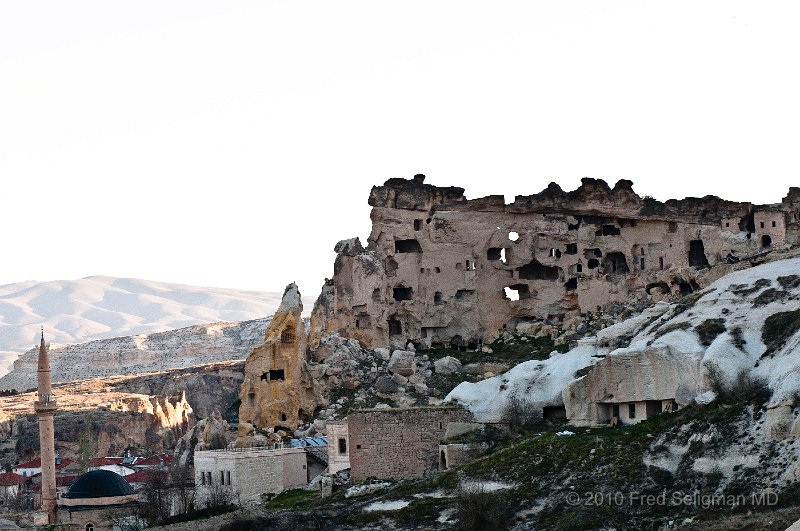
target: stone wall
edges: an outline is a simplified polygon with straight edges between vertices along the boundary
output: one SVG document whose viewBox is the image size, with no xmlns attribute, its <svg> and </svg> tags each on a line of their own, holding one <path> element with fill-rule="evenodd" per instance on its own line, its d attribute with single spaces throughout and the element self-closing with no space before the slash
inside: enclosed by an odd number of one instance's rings
<svg viewBox="0 0 800 531">
<path fill-rule="evenodd" d="M 394 178 L 373 189 L 370 197 L 372 228 L 366 249 L 358 239 L 339 241 L 332 279 L 327 280 L 312 313 L 309 341 L 312 348 L 329 332 L 358 340 L 367 348 L 391 346 L 400 348 L 411 341 L 423 346 L 455 345 L 475 348 L 527 320 L 549 320 L 557 324 L 566 317 L 593 312 L 604 304 L 639 299 L 658 300 L 682 295 L 702 287 L 698 271 L 706 266 L 742 259 L 772 246 L 797 242 L 800 193 L 791 192 L 781 205 L 757 206 L 723 200 L 713 196 L 661 202 L 636 195 L 630 181 L 621 180 L 611 189 L 603 180 L 585 179 L 577 190 L 566 193 L 553 183 L 540 194 L 516 197 L 513 203 L 505 204 L 502 195 L 466 200 L 461 189 L 430 186 L 419 176 L 412 181 Z"/>
<path fill-rule="evenodd" d="M 348 426 L 347 422 L 328 422 L 326 425 L 326 432 L 328 443 L 328 474 L 335 474 L 342 470 L 350 468 L 349 449 L 347 446 L 349 438 L 348 433 Z M 345 447 L 343 453 L 340 443 L 341 439 L 344 441 Z"/>
<path fill-rule="evenodd" d="M 384 479 L 416 478 L 438 468 L 438 448 L 446 433 L 449 422 L 469 422 L 473 420 L 470 413 L 460 408 L 435 407 L 431 408 L 389 409 L 366 410 L 352 413 L 347 417 L 349 437 L 349 454 L 353 481 L 362 481 L 369 477 Z"/>
<path fill-rule="evenodd" d="M 230 489 L 236 501 L 242 505 L 258 501 L 263 493 L 277 493 L 287 489 L 303 486 L 308 483 L 307 460 L 305 451 L 301 448 L 289 448 L 273 450 L 253 448 L 240 451 L 196 451 L 194 457 L 196 497 L 198 506 L 202 507 L 206 504 L 212 489 L 217 488 Z"/>
</svg>

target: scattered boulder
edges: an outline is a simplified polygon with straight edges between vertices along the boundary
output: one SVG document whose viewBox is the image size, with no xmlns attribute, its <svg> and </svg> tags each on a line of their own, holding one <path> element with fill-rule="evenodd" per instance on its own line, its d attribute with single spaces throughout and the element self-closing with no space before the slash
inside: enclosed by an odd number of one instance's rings
<svg viewBox="0 0 800 531">
<path fill-rule="evenodd" d="M 403 376 L 410 376 L 416 372 L 416 364 L 415 353 L 410 351 L 396 350 L 392 353 L 388 366 L 388 369 L 391 373 Z"/>
<path fill-rule="evenodd" d="M 376 379 L 375 384 L 375 388 L 378 392 L 390 394 L 396 392 L 398 389 L 398 384 L 394 380 L 392 376 L 386 375 L 382 375 Z"/>
<path fill-rule="evenodd" d="M 436 373 L 445 375 L 450 374 L 461 372 L 462 368 L 462 363 L 458 359 L 451 356 L 447 356 L 434 362 L 434 369 Z"/>
</svg>

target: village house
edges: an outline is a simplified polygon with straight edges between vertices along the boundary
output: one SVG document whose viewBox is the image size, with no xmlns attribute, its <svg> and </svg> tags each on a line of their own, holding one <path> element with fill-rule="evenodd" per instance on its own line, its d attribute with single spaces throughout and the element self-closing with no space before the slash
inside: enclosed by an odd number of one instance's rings
<svg viewBox="0 0 800 531">
<path fill-rule="evenodd" d="M 11 473 L 0 473 L 0 505 L 6 507 L 12 504 L 29 479 L 13 472 Z"/>
<path fill-rule="evenodd" d="M 324 472 L 327 466 L 328 452 L 325 438 L 305 438 L 293 443 L 279 444 L 268 447 L 234 448 L 221 450 L 195 451 L 194 458 L 196 505 L 203 508 L 220 490 L 227 491 L 235 503 L 242 505 L 258 502 L 262 494 L 283 492 L 283 490 L 306 486 L 313 479 Z"/>
</svg>

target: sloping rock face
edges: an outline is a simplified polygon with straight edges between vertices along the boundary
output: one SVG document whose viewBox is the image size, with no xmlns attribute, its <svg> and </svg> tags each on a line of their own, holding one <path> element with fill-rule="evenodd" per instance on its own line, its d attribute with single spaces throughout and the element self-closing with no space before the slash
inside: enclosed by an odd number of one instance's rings
<svg viewBox="0 0 800 531">
<path fill-rule="evenodd" d="M 194 450 L 210 450 L 226 448 L 229 442 L 229 438 L 228 423 L 223 419 L 218 411 L 214 411 L 210 417 L 201 420 L 197 423 L 179 439 L 175 447 L 175 455 L 178 459 L 179 465 L 183 467 L 193 465 Z"/>
<path fill-rule="evenodd" d="M 800 195 L 794 187 L 780 205 L 756 205 L 726 201 L 713 196 L 661 202 L 636 195 L 630 181 L 620 180 L 612 189 L 603 180 L 585 179 L 577 190 L 567 193 L 554 183 L 537 195 L 517 196 L 512 204 L 504 204 L 502 195 L 466 200 L 463 188 L 444 188 L 425 184 L 421 174 L 412 180 L 392 179 L 372 190 L 369 200 L 373 225 L 366 249 L 356 238 L 338 243 L 333 278 L 325 282 L 312 314 L 309 342 L 312 348 L 331 332 L 359 340 L 364 347 L 404 348 L 409 341 L 422 346 L 452 346 L 477 348 L 523 322 L 546 320 L 556 324 L 571 316 L 591 312 L 606 304 L 641 299 L 656 301 L 690 293 L 709 281 L 698 272 L 710 265 L 733 262 L 773 247 L 798 242 Z"/>
<path fill-rule="evenodd" d="M 315 408 L 323 402 L 314 385 L 314 381 L 309 372 L 306 357 L 307 343 L 305 326 L 301 317 L 303 306 L 298 288 L 293 282 L 286 289 L 280 306 L 266 331 L 264 343 L 254 349 L 245 362 L 244 377 L 240 393 L 241 405 L 239 411 L 240 424 L 239 433 L 241 437 L 250 435 L 253 429 L 284 428 L 288 431 L 296 429 L 302 422 L 310 420 Z"/>
<path fill-rule="evenodd" d="M 58 346 L 54 345 L 49 348 L 54 383 L 69 382 L 88 378 L 141 373 L 194 366 L 223 361 L 244 359 L 253 348 L 261 342 L 271 318 L 231 323 L 226 322 L 197 325 L 166 332 L 114 338 L 73 345 Z M 0 379 L 0 388 L 24 391 L 35 387 L 38 349 L 31 349 L 14 362 L 14 370 Z"/>
</svg>

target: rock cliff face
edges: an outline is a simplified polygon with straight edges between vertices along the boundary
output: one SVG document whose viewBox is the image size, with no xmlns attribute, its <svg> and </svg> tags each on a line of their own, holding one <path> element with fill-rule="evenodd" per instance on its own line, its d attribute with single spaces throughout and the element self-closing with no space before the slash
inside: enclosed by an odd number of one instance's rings
<svg viewBox="0 0 800 531">
<path fill-rule="evenodd" d="M 54 392 L 58 397 L 60 408 L 55 420 L 57 446 L 64 457 L 73 457 L 81 434 L 89 421 L 97 441 L 95 456 L 118 455 L 128 447 L 141 448 L 153 452 L 172 449 L 183 435 L 195 425 L 195 419 L 208 419 L 218 411 L 234 420 L 238 411 L 238 393 L 243 377 L 243 361 L 230 361 L 201 366 L 135 375 L 122 375 L 57 384 Z M 33 412 L 34 392 L 0 397 L 0 445 L 14 448 L 20 457 L 34 455 L 38 444 L 38 425 Z M 223 419 L 213 425 L 228 427 Z"/>
<path fill-rule="evenodd" d="M 266 331 L 264 343 L 253 350 L 246 360 L 240 397 L 241 403 L 239 414 L 240 421 L 239 432 L 241 437 L 252 435 L 253 428 L 284 429 L 288 432 L 295 429 L 302 423 L 310 420 L 316 408 L 322 401 L 316 389 L 306 361 L 307 337 L 304 323 L 301 316 L 303 307 L 299 291 L 295 284 L 290 284 L 286 289 L 280 306 Z"/>
<path fill-rule="evenodd" d="M 262 341 L 271 317 L 235 323 L 215 323 L 188 327 L 166 332 L 114 338 L 67 346 L 50 345 L 50 352 L 54 383 L 67 382 L 89 378 L 125 374 L 137 374 L 174 368 L 188 367 L 223 361 L 244 359 L 251 350 Z M 0 388 L 23 391 L 36 387 L 37 349 L 31 349 L 14 362 L 14 370 L 0 379 Z"/>
<path fill-rule="evenodd" d="M 605 304 L 641 299 L 650 302 L 684 295 L 704 286 L 703 268 L 752 256 L 768 249 L 797 242 L 800 234 L 800 195 L 794 187 L 780 205 L 757 205 L 726 201 L 714 196 L 661 202 L 635 194 L 630 181 L 620 180 L 612 189 L 602 180 L 584 179 L 579 189 L 567 193 L 554 183 L 537 195 L 519 196 L 509 205 L 499 195 L 467 201 L 461 188 L 443 188 L 425 184 L 423 175 L 410 180 L 391 179 L 382 186 L 374 187 L 369 197 L 373 226 L 366 249 L 356 238 L 337 243 L 333 278 L 325 283 L 313 310 L 309 343 L 313 349 L 324 336 L 334 333 L 359 340 L 366 348 L 385 347 L 401 348 L 411 341 L 422 347 L 447 345 L 474 349 L 525 322 L 546 320 L 556 325 L 573 316 L 593 312 Z"/>
</svg>

